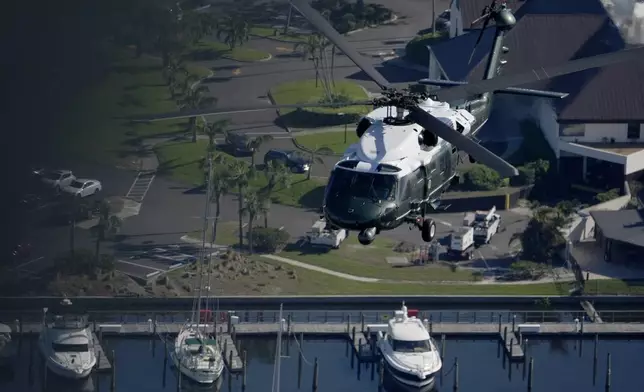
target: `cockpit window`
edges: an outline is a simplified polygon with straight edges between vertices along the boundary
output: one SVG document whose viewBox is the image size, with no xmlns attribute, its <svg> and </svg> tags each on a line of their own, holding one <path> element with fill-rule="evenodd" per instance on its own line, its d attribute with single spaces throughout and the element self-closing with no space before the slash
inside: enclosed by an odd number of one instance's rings
<svg viewBox="0 0 644 392">
<path fill-rule="evenodd" d="M 429 340 L 409 341 L 405 341 L 392 339 L 393 350 L 397 352 L 431 352 L 431 346 Z"/>
<path fill-rule="evenodd" d="M 397 178 L 393 175 L 374 173 L 359 172 L 336 168 L 332 176 L 329 187 L 329 195 L 333 197 L 354 197 L 367 198 L 379 200 L 392 200 L 395 195 L 397 182 Z"/>
</svg>

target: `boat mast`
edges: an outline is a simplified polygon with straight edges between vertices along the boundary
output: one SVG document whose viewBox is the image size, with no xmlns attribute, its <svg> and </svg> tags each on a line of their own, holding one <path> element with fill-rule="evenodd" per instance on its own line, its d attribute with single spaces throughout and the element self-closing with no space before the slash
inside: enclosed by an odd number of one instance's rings
<svg viewBox="0 0 644 392">
<path fill-rule="evenodd" d="M 276 352 L 275 365 L 275 372 L 273 382 L 273 388 L 272 392 L 280 392 L 280 388 L 281 364 L 281 353 L 282 343 L 283 321 L 283 304 L 280 304 L 280 308 L 278 324 L 277 348 Z"/>
<path fill-rule="evenodd" d="M 198 293 L 196 299 L 196 315 L 193 310 L 192 323 L 195 324 L 195 315 L 197 319 L 197 331 L 201 318 L 202 299 L 203 283 L 203 261 L 206 256 L 206 247 L 208 224 L 208 220 L 210 211 L 211 197 L 211 181 L 213 169 L 212 162 L 212 151 L 208 150 L 208 176 L 205 182 L 206 184 L 206 200 L 203 219 L 202 242 L 201 250 L 199 253 L 198 264 L 199 282 Z"/>
</svg>

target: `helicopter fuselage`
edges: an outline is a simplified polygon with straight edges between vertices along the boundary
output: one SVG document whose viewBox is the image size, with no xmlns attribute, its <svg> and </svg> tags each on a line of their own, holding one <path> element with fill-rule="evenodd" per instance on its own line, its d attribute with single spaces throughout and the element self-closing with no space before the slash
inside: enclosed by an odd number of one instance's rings
<svg viewBox="0 0 644 392">
<path fill-rule="evenodd" d="M 400 118 L 389 117 L 397 108 L 384 107 L 375 110 L 363 118 L 358 127 L 366 128 L 358 142 L 348 148 L 343 157 L 335 166 L 331 174 L 325 195 L 324 214 L 327 221 L 332 226 L 360 232 L 361 243 L 370 243 L 379 231 L 393 229 L 405 223 L 417 223 L 419 218 L 436 207 L 441 195 L 449 186 L 455 177 L 458 163 L 458 150 L 444 140 L 435 137 L 418 125 L 405 120 L 406 110 Z M 421 104 L 422 108 L 464 135 L 474 136 L 483 123 L 464 109 L 452 108 L 449 104 L 428 100 Z"/>
</svg>

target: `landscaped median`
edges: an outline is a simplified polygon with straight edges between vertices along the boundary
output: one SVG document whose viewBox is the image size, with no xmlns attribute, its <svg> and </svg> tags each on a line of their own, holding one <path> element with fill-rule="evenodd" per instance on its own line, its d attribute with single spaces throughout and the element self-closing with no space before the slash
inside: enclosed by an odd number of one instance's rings
<svg viewBox="0 0 644 392">
<path fill-rule="evenodd" d="M 225 58 L 241 62 L 250 62 L 265 61 L 271 59 L 271 54 L 266 52 L 243 46 L 239 46 L 232 49 L 224 43 L 213 41 L 202 41 L 195 44 L 189 49 L 186 52 L 187 58 L 194 60 L 213 60 L 219 58 Z"/>
<path fill-rule="evenodd" d="M 305 42 L 308 38 L 309 34 L 302 34 L 289 31 L 286 34 L 282 34 L 284 28 L 278 28 L 257 26 L 250 29 L 250 34 L 257 37 L 269 39 L 282 42 L 290 43 L 294 43 Z"/>
<path fill-rule="evenodd" d="M 204 173 L 202 163 L 206 156 L 207 141 L 199 140 L 195 143 L 188 141 L 175 141 L 163 143 L 154 147 L 159 160 L 159 173 L 168 175 L 172 178 L 184 183 L 199 186 L 204 183 Z M 273 202 L 294 207 L 317 208 L 321 206 L 326 183 L 315 178 L 307 179 L 306 175 L 300 174 L 291 174 L 291 186 L 287 188 L 276 189 L 273 195 Z M 255 177 L 249 185 L 259 190 L 267 185 L 267 180 L 262 171 L 257 171 Z M 222 153 L 219 157 L 232 160 L 238 159 Z"/>
<path fill-rule="evenodd" d="M 370 106 L 346 106 L 337 108 L 326 107 L 299 109 L 280 109 L 280 121 L 292 130 L 299 128 L 306 129 L 337 125 L 350 124 L 356 123 L 359 118 L 370 111 Z M 325 90 L 319 81 L 316 85 L 316 80 L 304 80 L 281 84 L 274 87 L 270 90 L 270 95 L 275 104 L 326 103 Z M 365 90 L 359 84 L 348 81 L 336 81 L 334 85 L 334 94 L 342 99 L 336 100 L 339 106 L 342 102 L 368 100 L 368 96 Z"/>
</svg>

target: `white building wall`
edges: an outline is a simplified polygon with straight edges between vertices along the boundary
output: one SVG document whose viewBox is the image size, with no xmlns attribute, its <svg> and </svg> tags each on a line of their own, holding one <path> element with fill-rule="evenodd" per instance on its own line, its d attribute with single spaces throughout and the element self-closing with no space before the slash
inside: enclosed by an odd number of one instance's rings
<svg viewBox="0 0 644 392">
<path fill-rule="evenodd" d="M 567 141 L 572 141 L 592 143 L 603 143 L 612 142 L 613 138 L 615 143 L 644 142 L 644 124 L 640 124 L 640 138 L 636 139 L 628 139 L 627 134 L 628 124 L 624 123 L 620 124 L 589 124 L 583 124 L 583 133 L 581 132 L 572 136 L 561 135 L 561 139 Z"/>
</svg>

